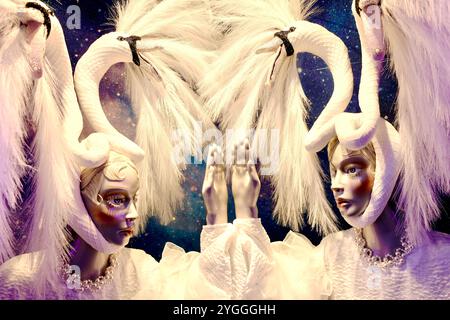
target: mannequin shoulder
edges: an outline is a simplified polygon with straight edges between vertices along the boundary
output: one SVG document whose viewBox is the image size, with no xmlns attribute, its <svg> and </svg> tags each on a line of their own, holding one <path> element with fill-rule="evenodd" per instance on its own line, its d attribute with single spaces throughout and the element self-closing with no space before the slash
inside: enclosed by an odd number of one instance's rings
<svg viewBox="0 0 450 320">
<path fill-rule="evenodd" d="M 353 229 L 346 229 L 348 230 L 343 230 L 329 234 L 323 238 L 319 246 L 330 247 L 339 247 L 343 245 L 343 244 L 347 242 L 354 241 L 354 233 Z"/>
<path fill-rule="evenodd" d="M 350 255 L 354 248 L 356 248 L 355 244 L 354 233 L 353 229 L 349 229 L 332 233 L 323 238 L 321 242 L 318 247 L 318 250 L 321 254 L 327 265 L 336 263 L 336 261 L 342 260 Z"/>
<path fill-rule="evenodd" d="M 38 274 L 38 266 L 43 253 L 39 252 L 34 252 L 32 253 L 23 254 L 12 258 L 0 266 L 0 299 L 7 294 L 10 298 L 14 298 L 13 295 L 16 294 L 26 292 L 26 288 L 31 288 L 34 281 L 35 281 Z"/>
<path fill-rule="evenodd" d="M 437 245 L 448 246 L 450 245 L 450 234 L 440 232 L 436 231 L 432 231 L 434 232 L 430 232 L 432 242 L 436 243 Z"/>
<path fill-rule="evenodd" d="M 39 262 L 42 256 L 42 252 L 34 252 L 30 253 L 19 255 L 12 258 L 0 266 L 0 279 L 8 279 L 21 278 L 33 276 L 36 271 L 37 271 Z"/>
<path fill-rule="evenodd" d="M 122 258 L 121 260 L 127 260 L 127 261 L 132 263 L 137 266 L 142 267 L 144 266 L 152 268 L 156 268 L 159 264 L 151 255 L 140 249 L 128 248 L 124 248 L 121 254 Z"/>
<path fill-rule="evenodd" d="M 423 247 L 430 251 L 431 252 L 435 252 L 440 254 L 443 253 L 447 253 L 450 257 L 450 235 L 448 234 L 443 233 L 441 232 L 433 231 L 429 233 L 429 239 L 424 243 Z"/>
</svg>

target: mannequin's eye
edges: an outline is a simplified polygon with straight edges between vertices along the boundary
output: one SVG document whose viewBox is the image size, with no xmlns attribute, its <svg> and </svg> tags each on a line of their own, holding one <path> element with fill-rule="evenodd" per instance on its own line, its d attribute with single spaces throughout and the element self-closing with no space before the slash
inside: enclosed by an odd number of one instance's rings
<svg viewBox="0 0 450 320">
<path fill-rule="evenodd" d="M 105 198 L 108 205 L 114 208 L 122 208 L 127 206 L 128 200 L 126 196 L 118 194 L 114 195 L 111 195 Z"/>
<path fill-rule="evenodd" d="M 361 171 L 361 169 L 356 167 L 350 167 L 346 168 L 345 172 L 350 175 L 353 176 L 354 176 L 358 175 Z"/>
</svg>

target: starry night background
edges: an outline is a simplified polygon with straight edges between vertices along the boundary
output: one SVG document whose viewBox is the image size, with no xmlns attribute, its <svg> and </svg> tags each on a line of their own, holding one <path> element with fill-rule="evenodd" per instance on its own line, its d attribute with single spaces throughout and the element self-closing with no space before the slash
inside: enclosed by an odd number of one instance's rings
<svg viewBox="0 0 450 320">
<path fill-rule="evenodd" d="M 142 249 L 159 260 L 166 242 L 173 242 L 188 251 L 199 251 L 200 233 L 205 220 L 205 210 L 201 194 L 201 190 L 205 169 L 205 165 L 189 165 L 185 173 L 184 189 L 185 193 L 184 207 L 176 213 L 176 219 L 167 226 L 161 226 L 156 219 L 150 219 L 145 233 L 131 241 L 129 246 Z M 46 0 L 54 9 L 63 26 L 73 67 L 88 48 L 98 37 L 113 30 L 112 26 L 108 24 L 109 9 L 114 0 Z M 354 94 L 347 111 L 359 112 L 357 95 L 359 87 L 361 64 L 361 57 L 359 37 L 351 11 L 352 0 L 318 0 L 316 6 L 321 9 L 310 21 L 320 24 L 341 38 L 348 47 L 355 80 Z M 112 68 L 103 79 L 100 88 L 101 100 L 108 117 L 115 127 L 130 138 L 134 138 L 136 121 L 123 90 L 123 71 L 121 65 Z M 308 54 L 303 54 L 298 57 L 298 64 L 301 69 L 300 80 L 307 95 L 311 102 L 311 114 L 308 120 L 311 126 L 333 93 L 333 83 L 331 75 L 323 60 Z M 263 182 L 258 206 L 262 222 L 272 241 L 282 240 L 290 229 L 278 226 L 272 218 L 272 192 L 269 182 Z M 380 89 L 380 99 L 381 115 L 391 122 L 395 121 L 393 115 L 397 88 L 395 77 L 388 70 L 388 60 L 382 78 Z M 66 22 L 71 13 L 67 13 L 67 8 L 71 5 L 78 5 L 81 10 L 81 29 L 68 30 Z M 301 231 L 315 244 L 320 243 L 321 237 L 307 225 Z M 450 223 L 448 217 L 438 222 L 436 226 L 438 230 L 450 233 Z M 323 150 L 319 155 L 324 172 L 328 175 L 328 163 L 326 154 Z M 333 203 L 329 182 L 325 180 L 325 187 L 329 201 Z M 229 222 L 234 218 L 233 201 L 229 201 Z M 449 200 L 444 198 L 443 208 L 448 208 Z M 348 228 L 347 224 L 340 218 L 341 228 Z M 84 133 L 88 134 L 91 130 L 87 124 Z M 335 213 L 339 211 L 334 207 Z"/>
</svg>

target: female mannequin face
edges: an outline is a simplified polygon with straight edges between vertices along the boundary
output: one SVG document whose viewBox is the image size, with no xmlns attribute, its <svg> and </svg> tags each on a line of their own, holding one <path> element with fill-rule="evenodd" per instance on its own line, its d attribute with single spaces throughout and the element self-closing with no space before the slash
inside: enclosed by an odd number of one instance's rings
<svg viewBox="0 0 450 320">
<path fill-rule="evenodd" d="M 111 168 L 106 167 L 96 175 L 91 183 L 96 185 L 88 191 L 86 189 L 82 191 L 82 197 L 88 212 L 97 228 L 106 240 L 112 243 L 123 246 L 127 245 L 135 230 L 135 221 L 138 217 L 135 203 L 139 185 L 139 181 L 137 173 L 135 169 L 124 164 L 119 167 Z M 107 170 L 112 171 L 107 174 Z"/>
<path fill-rule="evenodd" d="M 338 208 L 342 216 L 357 216 L 363 214 L 370 200 L 374 181 L 375 161 L 374 151 L 373 156 L 369 147 L 359 151 L 350 151 L 337 144 L 333 150 L 329 151 L 330 162 L 331 186 Z"/>
</svg>

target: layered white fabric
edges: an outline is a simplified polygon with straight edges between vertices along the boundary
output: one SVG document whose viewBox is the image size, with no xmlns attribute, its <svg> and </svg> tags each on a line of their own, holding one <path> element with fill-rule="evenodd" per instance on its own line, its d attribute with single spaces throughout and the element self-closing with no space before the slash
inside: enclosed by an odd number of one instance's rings
<svg viewBox="0 0 450 320">
<path fill-rule="evenodd" d="M 205 251 L 205 255 L 194 252 L 185 253 L 183 249 L 171 243 L 166 244 L 160 264 L 142 250 L 123 248 L 117 253 L 118 265 L 113 274 L 113 281 L 105 285 L 102 290 L 81 292 L 69 289 L 62 278 L 57 288 L 49 286 L 44 296 L 38 296 L 34 289 L 34 284 L 39 276 L 39 266 L 44 252 L 35 252 L 18 256 L 7 261 L 0 269 L 0 299 L 57 299 L 84 300 L 111 299 L 115 300 L 130 299 L 174 299 L 215 298 L 226 299 L 232 296 L 231 285 L 222 285 L 227 283 L 231 284 L 230 257 L 222 264 L 220 259 L 234 239 L 235 234 L 230 231 L 232 224 L 206 227 L 202 234 L 202 247 Z M 221 275 L 217 278 L 209 276 L 208 273 L 216 273 Z M 210 260 L 211 255 L 218 258 Z"/>
<path fill-rule="evenodd" d="M 34 284 L 39 277 L 39 267 L 43 254 L 39 252 L 21 255 L 11 259 L 0 267 L 0 299 L 67 299 L 74 300 L 111 299 L 115 300 L 130 299 L 242 299 L 254 296 L 254 290 L 262 287 L 262 282 L 271 269 L 268 257 L 270 253 L 269 239 L 263 230 L 259 219 L 237 219 L 234 223 L 211 226 L 204 226 L 201 236 L 201 252 L 186 252 L 181 248 L 169 242 L 164 249 L 160 263 L 141 250 L 125 248 L 118 252 L 118 266 L 113 275 L 114 279 L 98 291 L 81 293 L 67 288 L 63 280 L 55 287 L 48 286 L 47 292 L 41 297 L 34 291 Z"/>
<path fill-rule="evenodd" d="M 319 246 L 314 247 L 307 238 L 291 231 L 283 242 L 265 243 L 271 249 L 271 273 L 257 293 L 249 298 L 302 299 L 384 299 L 388 300 L 419 299 L 450 299 L 450 235 L 436 232 L 429 233 L 430 240 L 415 248 L 406 256 L 403 264 L 382 270 L 378 267 L 369 265 L 361 256 L 355 241 L 355 232 L 351 229 L 331 234 L 323 239 Z"/>
<path fill-rule="evenodd" d="M 204 226 L 201 235 L 201 253 L 195 252 L 184 253 L 184 250 L 174 244 L 168 243 L 163 252 L 163 256 L 161 262 L 161 272 L 167 288 L 163 293 L 161 298 L 166 299 L 232 299 L 231 258 L 229 251 L 233 244 L 235 239 L 235 235 L 232 224 L 220 224 L 222 225 Z"/>
<path fill-rule="evenodd" d="M 243 251 L 247 260 L 247 279 L 245 283 L 252 286 L 242 292 L 241 299 L 319 299 L 330 296 L 331 290 L 325 272 L 323 260 L 322 247 L 317 248 L 305 237 L 291 231 L 284 241 L 271 243 L 269 238 L 259 219 L 244 220 L 246 226 L 240 229 L 241 241 L 247 248 Z"/>
<path fill-rule="evenodd" d="M 329 236 L 323 240 L 324 261 L 327 275 L 333 288 L 331 298 L 336 299 L 450 299 L 450 236 L 442 233 L 430 232 L 430 240 L 415 248 L 410 254 L 406 256 L 404 264 L 398 267 L 389 268 L 385 271 L 369 265 L 362 259 L 355 242 L 353 230 L 345 230 Z"/>
<path fill-rule="evenodd" d="M 158 264 L 152 257 L 139 250 L 124 248 L 118 254 L 118 265 L 113 274 L 113 281 L 105 285 L 102 290 L 92 292 L 88 291 L 83 293 L 68 289 L 62 278 L 58 289 L 48 288 L 44 296 L 38 296 L 34 290 L 34 284 L 39 275 L 38 270 L 39 262 L 42 257 L 42 252 L 35 252 L 18 256 L 6 262 L 2 267 L 0 273 L 0 298 L 6 300 L 28 300 L 43 299 L 47 300 L 60 299 L 74 300 L 107 299 L 131 299 L 156 298 L 161 289 Z"/>
<path fill-rule="evenodd" d="M 204 226 L 201 238 L 201 254 L 192 252 L 186 254 L 171 244 L 166 245 L 161 264 L 165 264 L 162 268 L 167 289 L 164 298 L 169 299 L 230 299 L 237 300 L 253 298 L 264 284 L 271 269 L 270 252 L 270 247 L 266 245 L 270 240 L 262 227 L 260 219 L 236 219 L 233 224 L 229 224 L 217 226 Z"/>
</svg>

